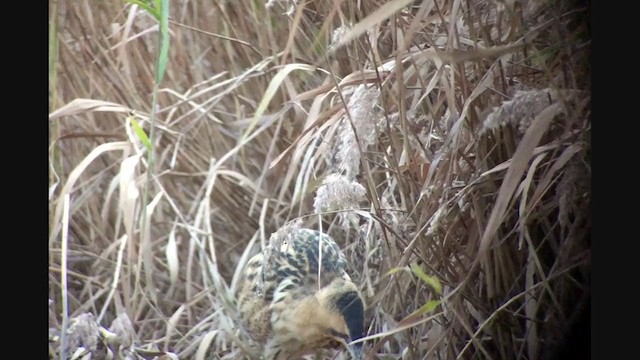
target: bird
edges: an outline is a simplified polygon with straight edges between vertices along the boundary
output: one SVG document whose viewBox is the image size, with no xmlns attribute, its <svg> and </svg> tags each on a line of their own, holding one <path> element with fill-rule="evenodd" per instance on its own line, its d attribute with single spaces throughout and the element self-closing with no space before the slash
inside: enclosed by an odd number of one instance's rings
<svg viewBox="0 0 640 360">
<path fill-rule="evenodd" d="M 347 264 L 345 256 L 333 238 L 322 232 L 306 228 L 297 228 L 287 235 L 284 240 L 274 241 L 247 262 L 238 294 L 238 307 L 242 324 L 252 338 L 264 345 L 264 360 L 294 360 L 322 349 L 346 347 L 353 360 L 362 360 L 362 342 L 351 343 L 364 337 L 364 297 L 346 272 Z"/>
</svg>

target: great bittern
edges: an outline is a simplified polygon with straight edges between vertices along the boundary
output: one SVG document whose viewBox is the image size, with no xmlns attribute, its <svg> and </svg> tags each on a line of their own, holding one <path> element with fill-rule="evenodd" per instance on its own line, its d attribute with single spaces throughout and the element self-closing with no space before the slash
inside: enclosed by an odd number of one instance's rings
<svg viewBox="0 0 640 360">
<path fill-rule="evenodd" d="M 353 359 L 362 360 L 362 343 L 349 344 L 364 336 L 364 303 L 359 291 L 346 272 L 346 258 L 334 240 L 328 235 L 309 229 L 297 229 L 279 245 L 271 245 L 248 261 L 238 299 L 240 314 L 245 327 L 254 339 L 264 344 L 265 360 L 284 360 L 295 359 L 323 348 L 338 348 L 341 344 L 346 347 Z"/>
</svg>

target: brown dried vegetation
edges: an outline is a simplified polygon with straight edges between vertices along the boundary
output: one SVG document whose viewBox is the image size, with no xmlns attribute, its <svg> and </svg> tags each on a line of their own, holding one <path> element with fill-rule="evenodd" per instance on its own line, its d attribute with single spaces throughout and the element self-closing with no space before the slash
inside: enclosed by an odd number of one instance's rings
<svg viewBox="0 0 640 360">
<path fill-rule="evenodd" d="M 238 276 L 248 257 L 267 244 L 271 233 L 289 226 L 321 227 L 339 241 L 350 263 L 350 272 L 366 298 L 366 359 L 548 359 L 590 297 L 590 50 L 589 9 L 566 0 L 306 1 L 186 1 L 170 2 L 170 47 L 167 71 L 159 88 L 153 148 L 155 159 L 150 169 L 146 150 L 130 126 L 133 117 L 148 134 L 157 42 L 157 21 L 138 8 L 122 1 L 50 1 L 52 27 L 50 87 L 50 356 L 90 353 L 94 359 L 117 353 L 120 358 L 255 359 L 261 350 L 239 326 L 235 300 Z M 441 296 L 411 271 L 395 271 L 412 265 L 439 280 L 444 290 Z M 420 311 L 431 299 L 443 301 L 433 311 Z"/>
</svg>

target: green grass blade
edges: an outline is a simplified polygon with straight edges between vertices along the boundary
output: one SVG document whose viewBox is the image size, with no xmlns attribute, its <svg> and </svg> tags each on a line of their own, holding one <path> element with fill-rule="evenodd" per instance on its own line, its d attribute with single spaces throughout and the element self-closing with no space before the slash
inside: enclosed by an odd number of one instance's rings
<svg viewBox="0 0 640 360">
<path fill-rule="evenodd" d="M 422 315 L 428 313 L 432 311 L 438 306 L 441 304 L 441 300 L 430 300 L 413 313 L 412 315 Z"/>
<path fill-rule="evenodd" d="M 160 13 L 157 8 L 155 8 L 147 3 L 147 2 L 139 0 L 127 0 L 127 2 L 137 5 L 146 11 L 155 18 L 156 18 L 156 20 L 160 21 Z"/>
<path fill-rule="evenodd" d="M 136 134 L 141 141 L 142 143 L 145 147 L 150 153 L 152 150 L 152 146 L 149 138 L 145 132 L 136 120 L 132 117 L 129 118 L 129 119 L 134 130 Z"/>
<path fill-rule="evenodd" d="M 167 0 L 157 0 L 158 4 L 161 1 L 162 3 L 160 9 L 161 14 L 160 23 L 160 40 L 161 44 L 160 49 L 158 60 L 158 66 L 156 72 L 156 84 L 158 84 L 162 81 L 165 71 L 168 59 L 169 41 L 168 21 L 169 5 L 169 1 Z"/>
<path fill-rule="evenodd" d="M 398 272 L 402 271 L 406 271 L 409 270 L 405 267 L 393 267 L 395 268 L 391 268 L 388 272 L 386 272 L 384 276 L 389 276 Z"/>
<path fill-rule="evenodd" d="M 424 271 L 415 263 L 410 266 L 412 267 L 411 268 L 412 272 L 416 275 L 427 284 L 432 287 L 437 294 L 442 294 L 442 287 L 439 281 L 436 277 L 430 276 L 424 273 Z"/>
</svg>

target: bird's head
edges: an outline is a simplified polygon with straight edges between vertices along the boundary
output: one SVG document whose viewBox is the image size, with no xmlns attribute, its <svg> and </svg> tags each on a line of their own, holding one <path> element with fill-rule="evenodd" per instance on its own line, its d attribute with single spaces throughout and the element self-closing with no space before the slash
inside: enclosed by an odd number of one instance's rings
<svg viewBox="0 0 640 360">
<path fill-rule="evenodd" d="M 358 360 L 362 359 L 362 342 L 351 344 L 352 342 L 361 338 L 365 335 L 364 326 L 364 302 L 362 297 L 356 286 L 349 279 L 337 278 L 328 285 L 323 288 L 315 295 L 320 305 L 319 318 L 324 320 L 322 325 L 326 330 L 327 334 L 334 340 L 344 345 L 352 356 L 352 359 Z"/>
</svg>

